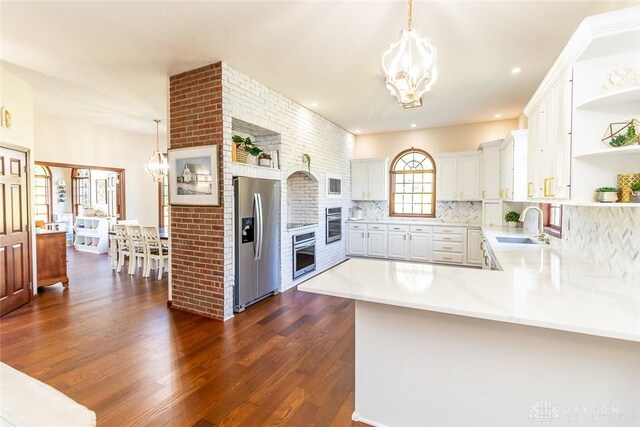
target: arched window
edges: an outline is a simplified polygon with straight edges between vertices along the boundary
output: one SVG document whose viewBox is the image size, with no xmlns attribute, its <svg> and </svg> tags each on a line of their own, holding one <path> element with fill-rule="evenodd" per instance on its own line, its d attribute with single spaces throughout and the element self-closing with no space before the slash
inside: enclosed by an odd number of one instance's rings
<svg viewBox="0 0 640 427">
<path fill-rule="evenodd" d="M 52 208 L 51 210 L 52 200 L 52 184 L 51 171 L 47 166 L 35 165 L 33 175 L 35 195 L 33 220 L 36 221 L 51 222 Z"/>
<path fill-rule="evenodd" d="M 436 169 L 434 160 L 426 151 L 412 148 L 398 154 L 392 162 L 390 170 L 391 195 L 390 200 L 390 216 L 425 217 L 435 217 L 435 177 Z"/>
</svg>

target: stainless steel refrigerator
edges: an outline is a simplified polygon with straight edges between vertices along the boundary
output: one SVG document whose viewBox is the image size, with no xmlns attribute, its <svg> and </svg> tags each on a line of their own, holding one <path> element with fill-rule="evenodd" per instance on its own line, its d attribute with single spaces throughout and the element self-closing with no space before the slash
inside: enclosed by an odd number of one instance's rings
<svg viewBox="0 0 640 427">
<path fill-rule="evenodd" d="M 241 177 L 234 177 L 233 181 L 235 204 L 235 268 L 234 311 L 241 312 L 248 306 L 270 295 L 274 295 L 278 292 L 281 280 L 280 261 L 280 181 Z"/>
</svg>

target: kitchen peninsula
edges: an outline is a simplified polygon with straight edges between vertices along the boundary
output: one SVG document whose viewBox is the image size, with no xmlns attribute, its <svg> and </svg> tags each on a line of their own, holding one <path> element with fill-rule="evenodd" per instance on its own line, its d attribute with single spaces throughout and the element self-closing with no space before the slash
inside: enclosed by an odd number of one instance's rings
<svg viewBox="0 0 640 427">
<path fill-rule="evenodd" d="M 602 408 L 616 405 L 615 425 L 636 425 L 640 420 L 640 288 L 632 281 L 606 275 L 589 261 L 574 253 L 539 244 L 505 244 L 497 241 L 498 236 L 522 237 L 523 232 L 501 227 L 482 227 L 485 237 L 503 271 L 494 271 L 428 264 L 364 259 L 352 259 L 300 285 L 299 290 L 356 300 L 356 386 L 354 419 L 373 425 L 523 425 L 532 421 L 537 406 L 550 404 L 556 409 L 552 417 L 568 417 L 561 409 L 592 404 Z"/>
</svg>

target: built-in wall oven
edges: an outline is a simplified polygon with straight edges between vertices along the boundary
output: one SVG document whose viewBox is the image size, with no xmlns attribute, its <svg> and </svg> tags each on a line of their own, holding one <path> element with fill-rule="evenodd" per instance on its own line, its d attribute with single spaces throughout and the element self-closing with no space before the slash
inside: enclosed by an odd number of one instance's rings
<svg viewBox="0 0 640 427">
<path fill-rule="evenodd" d="M 293 236 L 293 278 L 295 279 L 316 269 L 316 245 L 315 232 L 311 231 Z"/>
<path fill-rule="evenodd" d="M 342 234 L 342 207 L 335 207 L 333 208 L 326 208 L 326 243 L 329 243 L 341 240 Z"/>
</svg>

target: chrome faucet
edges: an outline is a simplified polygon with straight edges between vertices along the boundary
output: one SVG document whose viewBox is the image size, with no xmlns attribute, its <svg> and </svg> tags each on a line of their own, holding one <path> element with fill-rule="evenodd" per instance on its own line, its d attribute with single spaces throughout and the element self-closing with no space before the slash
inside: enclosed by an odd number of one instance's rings
<svg viewBox="0 0 640 427">
<path fill-rule="evenodd" d="M 540 241 L 544 241 L 545 239 L 544 229 L 543 222 L 543 213 L 541 209 L 535 206 L 529 206 L 524 209 L 521 214 L 519 220 L 520 222 L 524 222 L 526 214 L 531 210 L 536 210 L 538 213 L 538 234 L 534 236 Z"/>
</svg>

